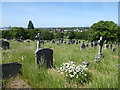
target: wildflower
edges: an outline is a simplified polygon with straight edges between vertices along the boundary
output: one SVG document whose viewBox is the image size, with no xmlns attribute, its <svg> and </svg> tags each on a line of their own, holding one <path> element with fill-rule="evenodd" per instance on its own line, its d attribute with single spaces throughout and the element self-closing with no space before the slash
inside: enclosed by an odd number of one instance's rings
<svg viewBox="0 0 120 90">
<path fill-rule="evenodd" d="M 78 75 L 75 77 L 78 78 Z"/>
<path fill-rule="evenodd" d="M 63 74 L 63 72 L 60 73 Z"/>
<path fill-rule="evenodd" d="M 71 79 L 73 77 L 75 76 L 70 74 Z"/>
</svg>

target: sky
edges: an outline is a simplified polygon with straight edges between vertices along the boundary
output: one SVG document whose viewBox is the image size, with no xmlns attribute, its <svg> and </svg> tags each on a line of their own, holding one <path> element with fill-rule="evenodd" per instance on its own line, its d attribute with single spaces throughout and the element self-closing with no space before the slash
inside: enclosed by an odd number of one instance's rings
<svg viewBox="0 0 120 90">
<path fill-rule="evenodd" d="M 90 26 L 94 23 L 96 23 L 101 20 L 108 21 L 113 21 L 116 23 L 118 23 L 118 2 L 2 2 L 2 27 L 6 27 L 10 26 L 15 27 L 23 27 L 27 28 L 27 27 L 29 20 L 31 20 L 36 28 L 39 27 L 86 27 Z"/>
</svg>

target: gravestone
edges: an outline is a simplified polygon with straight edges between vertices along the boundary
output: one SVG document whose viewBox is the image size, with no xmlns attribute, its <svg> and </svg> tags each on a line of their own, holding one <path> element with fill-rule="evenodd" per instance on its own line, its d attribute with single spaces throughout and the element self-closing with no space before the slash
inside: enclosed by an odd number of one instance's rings
<svg viewBox="0 0 120 90">
<path fill-rule="evenodd" d="M 103 56 L 102 53 L 102 49 L 104 41 L 102 38 L 101 36 L 99 41 L 98 39 L 99 49 L 97 56 L 96 56 L 94 61 L 100 61 Z"/>
<path fill-rule="evenodd" d="M 114 48 L 113 46 L 112 51 L 115 52 L 116 50 L 115 46 Z"/>
<path fill-rule="evenodd" d="M 112 49 L 112 44 L 110 44 L 110 48 Z"/>
<path fill-rule="evenodd" d="M 37 45 L 37 49 L 35 53 L 35 58 L 36 56 L 35 61 L 37 69 L 38 68 L 43 65 L 47 68 L 49 68 L 53 67 L 53 50 L 48 48 L 41 48 L 40 45 L 40 41 L 41 37 L 39 33 L 38 33 L 36 37 L 38 38 Z"/>
<path fill-rule="evenodd" d="M 93 47 L 94 45 L 94 49 L 96 49 L 97 45 L 97 42 L 94 42 Z"/>
<path fill-rule="evenodd" d="M 0 70 L 2 70 L 2 74 L 0 74 L 1 76 L 0 77 L 5 78 L 9 78 L 15 76 L 20 73 L 21 73 L 22 65 L 20 63 L 14 62 L 12 63 L 0 64 Z"/>
<path fill-rule="evenodd" d="M 86 48 L 84 42 L 84 40 L 80 47 L 80 51 L 81 50 Z"/>
<path fill-rule="evenodd" d="M 64 45 L 65 44 L 68 42 L 64 41 Z"/>
<path fill-rule="evenodd" d="M 91 47 L 93 47 L 93 42 L 91 42 Z"/>
<path fill-rule="evenodd" d="M 78 44 L 78 42 L 77 40 L 75 44 Z"/>
<path fill-rule="evenodd" d="M 0 47 L 3 49 L 9 49 L 10 47 L 10 43 L 6 41 L 2 40 L 0 40 Z"/>
<path fill-rule="evenodd" d="M 80 41 L 77 42 L 80 43 Z"/>
<path fill-rule="evenodd" d="M 36 56 L 36 62 L 37 68 L 41 66 L 41 65 L 45 65 L 46 68 L 50 68 L 53 67 L 53 50 L 52 50 L 48 48 L 41 48 L 35 52 Z"/>
<path fill-rule="evenodd" d="M 88 67 L 90 63 L 88 62 L 81 62 L 84 64 L 85 68 L 89 68 Z"/>
<path fill-rule="evenodd" d="M 86 47 L 88 47 L 89 46 L 87 42 L 85 46 Z"/>
</svg>

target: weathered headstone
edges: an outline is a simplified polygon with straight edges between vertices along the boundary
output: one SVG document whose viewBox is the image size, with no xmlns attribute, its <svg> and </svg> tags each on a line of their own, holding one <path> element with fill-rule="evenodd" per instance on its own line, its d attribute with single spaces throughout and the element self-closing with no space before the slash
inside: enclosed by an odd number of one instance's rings
<svg viewBox="0 0 120 90">
<path fill-rule="evenodd" d="M 91 42 L 91 47 L 93 47 L 93 42 Z"/>
<path fill-rule="evenodd" d="M 88 62 L 82 62 L 84 65 L 86 69 L 88 67 L 90 63 Z"/>
<path fill-rule="evenodd" d="M 94 45 L 94 49 L 96 49 L 97 45 L 97 42 L 94 42 L 93 47 Z"/>
<path fill-rule="evenodd" d="M 100 61 L 101 59 L 101 57 L 103 57 L 102 53 L 102 49 L 104 41 L 103 40 L 101 36 L 99 41 L 98 39 L 99 49 L 97 56 L 96 56 L 94 61 Z"/>
<path fill-rule="evenodd" d="M 6 41 L 2 40 L 0 40 L 0 47 L 3 49 L 9 49 L 10 47 L 10 43 Z"/>
<path fill-rule="evenodd" d="M 46 68 L 50 68 L 53 67 L 53 50 L 48 48 L 41 48 L 35 52 L 36 56 L 36 62 L 37 68 L 41 65 L 45 65 Z"/>
<path fill-rule="evenodd" d="M 88 47 L 90 45 L 87 43 L 86 42 L 85 47 Z"/>
<path fill-rule="evenodd" d="M 112 49 L 112 44 L 110 44 L 110 48 Z"/>
<path fill-rule="evenodd" d="M 84 40 L 80 47 L 80 51 L 81 50 L 86 48 L 84 42 Z"/>
<path fill-rule="evenodd" d="M 39 33 L 38 34 L 36 37 L 38 38 L 37 45 L 37 49 L 35 53 L 36 58 L 35 59 L 37 69 L 38 68 L 43 65 L 45 65 L 46 68 L 50 68 L 53 67 L 53 50 L 48 48 L 41 48 L 40 45 L 40 37 L 41 37 Z"/>
<path fill-rule="evenodd" d="M 21 73 L 22 65 L 20 63 L 14 62 L 12 63 L 0 64 L 0 70 L 2 70 L 2 73 L 0 73 L 1 76 L 0 77 L 5 78 L 9 78 L 15 76 L 20 73 Z"/>
<path fill-rule="evenodd" d="M 113 46 L 112 51 L 115 52 L 116 50 L 115 46 L 114 48 Z"/>
</svg>

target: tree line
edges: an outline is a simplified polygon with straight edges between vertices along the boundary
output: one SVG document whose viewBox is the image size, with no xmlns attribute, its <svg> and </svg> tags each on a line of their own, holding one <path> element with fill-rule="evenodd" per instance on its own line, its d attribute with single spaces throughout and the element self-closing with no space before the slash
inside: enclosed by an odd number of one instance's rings
<svg viewBox="0 0 120 90">
<path fill-rule="evenodd" d="M 120 42 L 120 26 L 119 26 L 112 21 L 100 21 L 96 23 L 95 23 L 86 31 L 87 30 L 83 30 L 83 32 L 73 32 L 75 31 L 67 32 L 55 32 L 40 28 L 34 28 L 34 26 L 32 22 L 33 21 L 29 21 L 28 27 L 27 29 L 20 27 L 14 27 L 8 30 L 2 31 L 1 30 L 2 34 L 2 38 L 8 38 L 10 37 L 12 39 L 19 39 L 21 36 L 25 38 L 23 39 L 29 39 L 34 40 L 36 35 L 38 34 L 36 33 L 40 33 L 42 37 L 43 40 L 62 39 L 60 38 L 69 39 L 80 39 L 84 40 L 95 41 L 99 40 L 99 37 L 102 36 L 104 40 L 110 41 L 113 42 Z"/>
</svg>

